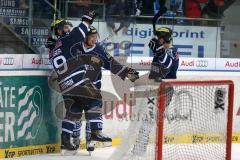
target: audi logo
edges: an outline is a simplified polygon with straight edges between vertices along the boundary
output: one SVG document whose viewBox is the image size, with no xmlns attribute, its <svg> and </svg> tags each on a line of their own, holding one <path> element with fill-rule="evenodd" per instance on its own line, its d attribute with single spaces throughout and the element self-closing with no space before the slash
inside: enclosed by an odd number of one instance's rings
<svg viewBox="0 0 240 160">
<path fill-rule="evenodd" d="M 208 67 L 208 61 L 206 60 L 197 60 L 196 63 L 196 67 Z"/>
<path fill-rule="evenodd" d="M 12 57 L 5 57 L 3 60 L 3 65 L 13 65 L 14 63 L 14 58 Z"/>
</svg>

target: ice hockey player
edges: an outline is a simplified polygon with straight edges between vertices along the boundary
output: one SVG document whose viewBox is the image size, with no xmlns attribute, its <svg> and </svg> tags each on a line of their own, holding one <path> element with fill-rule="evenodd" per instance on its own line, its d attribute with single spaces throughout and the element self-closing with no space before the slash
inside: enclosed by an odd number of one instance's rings
<svg viewBox="0 0 240 160">
<path fill-rule="evenodd" d="M 58 39 L 68 34 L 71 30 L 72 24 L 69 22 L 63 19 L 57 19 L 53 22 L 52 22 L 51 26 L 51 30 L 54 34 L 50 36 L 47 40 L 46 47 L 47 48 L 49 49 L 49 59 L 53 58 L 52 57 L 52 52 L 56 44 L 57 40 Z"/>
<path fill-rule="evenodd" d="M 172 46 L 172 30 L 169 28 L 165 27 L 161 27 L 161 28 L 156 29 L 155 33 L 156 37 L 152 38 L 149 43 L 149 46 L 152 51 L 154 55 L 152 63 L 151 70 L 149 75 L 149 79 L 153 79 L 156 81 L 161 81 L 161 79 L 175 79 L 178 77 L 176 76 L 177 72 L 179 63 L 179 53 L 178 53 L 176 48 Z"/>
<path fill-rule="evenodd" d="M 66 114 L 65 118 L 62 122 L 62 132 L 61 136 L 62 140 L 62 148 L 69 150 L 77 150 L 79 146 L 79 141 L 74 141 L 79 139 L 81 127 L 81 119 L 83 110 L 84 110 L 86 119 L 88 120 L 86 126 L 87 132 L 86 136 L 87 144 L 87 151 L 94 151 L 94 141 L 111 142 L 112 139 L 102 134 L 102 114 L 101 110 L 102 106 L 102 101 L 100 92 L 101 84 L 101 67 L 111 71 L 112 73 L 117 75 L 124 80 L 126 78 L 130 79 L 133 82 L 139 78 L 138 73 L 133 69 L 121 65 L 98 44 L 96 43 L 98 34 L 96 29 L 94 27 L 90 26 L 97 15 L 94 11 L 89 11 L 84 15 L 82 17 L 82 22 L 79 26 L 74 28 L 69 34 L 63 37 L 58 40 L 53 52 L 53 56 L 52 60 L 54 69 L 58 76 L 57 82 L 58 80 L 59 87 L 64 99 L 66 110 Z"/>
</svg>

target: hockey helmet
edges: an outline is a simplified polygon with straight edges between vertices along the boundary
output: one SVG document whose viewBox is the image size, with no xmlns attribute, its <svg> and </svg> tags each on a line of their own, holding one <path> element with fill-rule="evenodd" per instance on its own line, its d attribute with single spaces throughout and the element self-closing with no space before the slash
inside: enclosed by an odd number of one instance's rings
<svg viewBox="0 0 240 160">
<path fill-rule="evenodd" d="M 63 31 L 65 25 L 68 25 L 72 27 L 72 24 L 69 22 L 63 19 L 56 19 L 56 20 L 52 22 L 51 26 L 51 30 L 55 32 L 56 36 L 58 34 L 57 31 L 58 30 L 59 30 Z"/>
<path fill-rule="evenodd" d="M 173 32 L 170 28 L 166 27 L 163 27 L 156 29 L 156 33 L 155 31 L 156 36 L 160 39 L 161 38 L 163 38 L 166 43 L 170 43 L 172 40 L 172 36 Z"/>
<path fill-rule="evenodd" d="M 90 25 L 89 30 L 86 35 L 85 42 L 88 46 L 93 46 L 95 44 L 96 43 L 97 43 L 99 36 L 96 28 L 92 26 L 91 27 Z M 95 37 L 95 39 L 96 37 L 95 42 L 93 40 L 92 38 Z M 94 43 L 94 44 L 92 43 L 94 42 Z"/>
<path fill-rule="evenodd" d="M 91 26 L 90 25 L 89 30 L 87 34 L 87 36 L 90 35 L 94 34 L 98 34 L 97 29 L 95 27 Z"/>
</svg>

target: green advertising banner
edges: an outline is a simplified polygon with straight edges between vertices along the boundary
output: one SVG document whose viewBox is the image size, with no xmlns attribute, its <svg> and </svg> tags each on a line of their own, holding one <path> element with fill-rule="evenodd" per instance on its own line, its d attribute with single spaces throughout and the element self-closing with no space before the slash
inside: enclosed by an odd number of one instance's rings
<svg viewBox="0 0 240 160">
<path fill-rule="evenodd" d="M 59 129 L 57 125 L 57 119 L 54 112 L 54 107 L 51 102 L 52 93 L 48 85 L 48 76 L 0 76 L 0 158 L 4 158 L 27 155 L 51 152 L 56 152 L 59 147 Z M 22 149 L 15 150 L 22 147 Z M 36 151 L 36 148 L 40 150 Z"/>
</svg>

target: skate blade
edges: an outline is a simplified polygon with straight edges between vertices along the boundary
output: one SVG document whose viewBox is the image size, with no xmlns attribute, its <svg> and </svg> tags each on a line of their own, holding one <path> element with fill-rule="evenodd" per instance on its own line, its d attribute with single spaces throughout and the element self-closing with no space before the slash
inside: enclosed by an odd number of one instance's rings
<svg viewBox="0 0 240 160">
<path fill-rule="evenodd" d="M 76 155 L 78 152 L 78 150 L 70 150 L 62 149 L 61 151 L 61 155 L 66 156 Z"/>
<path fill-rule="evenodd" d="M 112 147 L 112 142 L 101 142 L 97 141 L 95 142 L 97 147 L 99 148 Z"/>
</svg>

